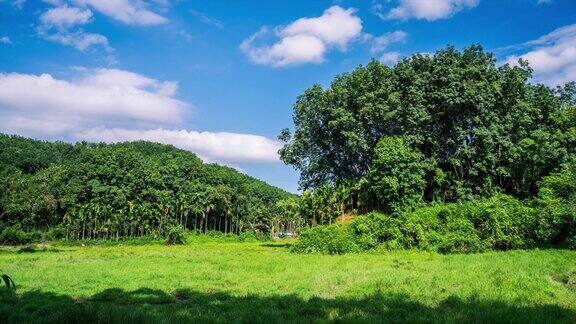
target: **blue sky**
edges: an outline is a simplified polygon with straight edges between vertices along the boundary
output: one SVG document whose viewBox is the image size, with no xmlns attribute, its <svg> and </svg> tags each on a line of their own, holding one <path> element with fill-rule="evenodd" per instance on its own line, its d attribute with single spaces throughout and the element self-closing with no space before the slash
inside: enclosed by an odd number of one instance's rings
<svg viewBox="0 0 576 324">
<path fill-rule="evenodd" d="M 228 165 L 293 192 L 297 190 L 298 173 L 278 160 L 276 137 L 282 128 L 292 126 L 292 106 L 297 96 L 314 83 L 328 85 L 334 76 L 376 58 L 389 65 L 415 52 L 430 53 L 449 44 L 461 48 L 476 42 L 495 52 L 500 63 L 514 63 L 520 57 L 528 59 L 535 69 L 534 81 L 554 85 L 576 78 L 576 0 L 467 0 L 263 1 L 77 0 L 0 0 L 0 131 L 43 139 L 73 141 L 84 140 L 110 142 L 141 139 L 163 142 L 196 152 L 205 160 Z"/>
</svg>

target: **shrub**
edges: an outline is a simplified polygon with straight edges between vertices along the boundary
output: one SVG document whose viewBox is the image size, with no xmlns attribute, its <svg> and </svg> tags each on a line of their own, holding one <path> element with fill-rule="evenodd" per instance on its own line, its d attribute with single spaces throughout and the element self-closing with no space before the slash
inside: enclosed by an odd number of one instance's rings
<svg viewBox="0 0 576 324">
<path fill-rule="evenodd" d="M 575 235 L 571 237 L 567 240 L 567 247 L 570 249 L 576 250 L 576 235 Z"/>
<path fill-rule="evenodd" d="M 55 227 L 54 227 L 47 231 L 47 232 L 43 233 L 42 240 L 44 241 L 48 241 L 64 239 L 66 236 L 66 230 L 64 226 L 60 225 Z"/>
<path fill-rule="evenodd" d="M 255 232 L 253 231 L 245 231 L 241 233 L 238 238 L 240 242 L 254 242 L 258 241 L 258 238 Z"/>
<path fill-rule="evenodd" d="M 171 245 L 186 244 L 186 233 L 185 229 L 181 226 L 177 225 L 172 225 L 167 229 L 166 236 L 166 244 Z"/>
<path fill-rule="evenodd" d="M 293 252 L 308 253 L 344 254 L 345 253 L 359 251 L 360 249 L 355 241 L 356 237 L 354 235 L 351 227 L 346 225 L 332 224 L 334 225 L 319 226 L 307 229 L 302 231 L 297 242 L 291 248 Z"/>
<path fill-rule="evenodd" d="M 317 252 L 334 254 L 381 248 L 393 250 L 398 249 L 416 249 L 446 253 L 472 253 L 493 250 L 504 250 L 540 246 L 545 244 L 538 232 L 540 221 L 536 210 L 511 197 L 504 195 L 498 195 L 476 203 L 431 205 L 408 212 L 399 213 L 394 216 L 378 213 L 371 213 L 364 217 L 357 217 L 351 224 L 339 225 L 318 226 L 302 232 L 292 251 L 306 253 Z M 553 229 L 557 229 L 560 225 L 556 224 Z"/>
<path fill-rule="evenodd" d="M 0 235 L 0 244 L 9 245 L 23 245 L 31 243 L 34 241 L 35 235 L 29 234 L 18 228 L 8 226 L 10 227 L 5 227 Z"/>
<path fill-rule="evenodd" d="M 576 162 L 572 162 L 564 165 L 560 170 L 545 177 L 539 182 L 539 192 L 535 203 L 539 216 L 538 223 L 535 227 L 535 231 L 534 236 L 542 241 L 546 241 L 549 244 L 570 246 L 573 245 L 573 237 L 576 237 Z"/>
</svg>

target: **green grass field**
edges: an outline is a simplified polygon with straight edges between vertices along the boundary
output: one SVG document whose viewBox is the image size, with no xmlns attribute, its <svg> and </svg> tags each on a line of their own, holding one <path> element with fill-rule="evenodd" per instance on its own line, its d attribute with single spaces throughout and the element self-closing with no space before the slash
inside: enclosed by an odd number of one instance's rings
<svg viewBox="0 0 576 324">
<path fill-rule="evenodd" d="M 357 322 L 539 322 L 576 322 L 576 290 L 571 273 L 576 269 L 576 252 L 563 250 L 544 250 L 497 252 L 469 255 L 443 255 L 412 251 L 372 254 L 353 254 L 340 256 L 292 254 L 281 243 L 241 243 L 198 241 L 184 246 L 143 245 L 135 246 L 54 246 L 50 250 L 25 253 L 10 248 L 0 251 L 0 272 L 11 274 L 18 287 L 15 293 L 3 288 L 0 292 L 0 322 L 247 322 L 319 322 L 334 321 Z"/>
</svg>

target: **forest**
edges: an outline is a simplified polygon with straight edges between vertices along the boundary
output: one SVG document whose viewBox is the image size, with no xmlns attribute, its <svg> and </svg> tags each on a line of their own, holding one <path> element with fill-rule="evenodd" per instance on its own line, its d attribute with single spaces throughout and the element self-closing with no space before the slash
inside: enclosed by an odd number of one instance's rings
<svg viewBox="0 0 576 324">
<path fill-rule="evenodd" d="M 171 231 L 186 230 L 201 232 L 214 231 L 239 234 L 248 231 L 256 235 L 270 232 L 297 221 L 291 211 L 295 203 L 295 196 L 230 168 L 203 162 L 192 153 L 169 146 L 145 142 L 132 142 L 112 145 L 83 143 L 71 144 L 59 142 L 53 143 L 0 134 L 0 226 L 4 227 L 1 237 L 5 244 L 17 244 L 40 239 L 43 235 L 50 239 L 66 239 L 70 240 L 131 238 L 146 236 L 167 236 Z"/>
</svg>

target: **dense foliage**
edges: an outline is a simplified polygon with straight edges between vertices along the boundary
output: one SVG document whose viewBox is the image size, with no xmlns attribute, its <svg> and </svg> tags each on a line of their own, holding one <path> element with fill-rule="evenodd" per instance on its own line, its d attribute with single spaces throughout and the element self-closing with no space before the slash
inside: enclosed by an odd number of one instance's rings
<svg viewBox="0 0 576 324">
<path fill-rule="evenodd" d="M 486 199 L 464 203 L 439 203 L 421 207 L 413 211 L 407 210 L 393 214 L 385 214 L 374 212 L 364 217 L 359 217 L 349 224 L 335 224 L 313 227 L 302 232 L 299 239 L 293 247 L 293 251 L 309 253 L 314 252 L 336 254 L 377 249 L 417 249 L 447 253 L 465 253 L 498 250 L 558 246 L 576 249 L 576 181 L 576 161 L 562 165 L 559 171 L 543 178 L 539 183 L 539 195 L 530 201 L 521 201 L 508 195 L 498 194 Z"/>
<path fill-rule="evenodd" d="M 450 47 L 429 55 L 415 54 L 390 68 L 376 61 L 338 76 L 327 90 L 315 84 L 299 97 L 294 107 L 294 135 L 285 129 L 279 138 L 286 143 L 280 152 L 283 161 L 301 171 L 300 186 L 306 190 L 300 202 L 308 209 L 302 215 L 309 225 L 323 224 L 303 232 L 293 250 L 303 252 L 341 253 L 379 248 L 391 249 L 412 248 L 448 253 L 514 249 L 556 245 L 576 248 L 576 105 L 576 85 L 573 81 L 555 89 L 530 83 L 532 71 L 527 62 L 522 61 L 516 66 L 497 66 L 495 57 L 477 45 L 460 51 Z M 341 225 L 352 215 L 369 213 L 368 217 L 358 217 L 351 224 Z"/>
<path fill-rule="evenodd" d="M 520 198 L 527 198 L 536 195 L 538 181 L 556 169 L 576 153 L 576 128 L 575 85 L 571 83 L 557 89 L 530 83 L 532 71 L 525 61 L 516 66 L 497 66 L 495 57 L 478 46 L 471 46 L 461 52 L 451 47 L 439 51 L 432 55 L 414 55 L 399 62 L 392 68 L 375 61 L 336 77 L 328 89 L 316 84 L 299 96 L 294 107 L 294 135 L 285 129 L 279 137 L 286 143 L 281 152 L 282 160 L 301 171 L 300 183 L 303 189 L 316 189 L 327 185 L 336 187 L 364 180 L 374 166 L 374 160 L 381 159 L 381 154 L 374 154 L 378 144 L 383 138 L 402 137 L 411 149 L 422 155 L 425 163 L 423 199 L 427 202 L 454 202 L 501 192 Z M 366 209 L 379 210 L 375 200 Z"/>
<path fill-rule="evenodd" d="M 415 249 L 445 253 L 469 253 L 486 251 L 555 246 L 561 246 L 576 249 L 576 209 L 573 204 L 552 205 L 540 204 L 526 206 L 513 197 L 502 195 L 474 203 L 462 203 L 438 204 L 420 208 L 412 212 L 405 212 L 395 216 L 374 212 L 364 217 L 360 217 L 348 224 L 335 224 L 313 227 L 303 231 L 292 249 L 297 252 L 338 254 L 379 249 L 391 250 L 404 249 Z"/>
<path fill-rule="evenodd" d="M 30 235 L 36 231 L 50 232 L 51 236 L 78 239 L 133 237 L 151 235 L 169 236 L 169 240 L 181 241 L 176 227 L 200 231 L 214 230 L 239 234 L 247 230 L 266 233 L 295 221 L 293 214 L 289 220 L 278 213 L 277 204 L 284 200 L 293 201 L 294 196 L 229 168 L 212 164 L 205 164 L 193 154 L 170 146 L 145 142 L 134 142 L 110 145 L 81 143 L 75 144 L 41 142 L 14 136 L 0 135 L 0 238 L 3 243 L 27 243 L 33 239 Z"/>
<path fill-rule="evenodd" d="M 387 213 L 392 213 L 396 211 L 405 210 L 420 204 L 425 186 L 424 175 L 425 177 L 425 166 L 424 159 L 421 153 L 413 150 L 407 146 L 403 138 L 399 137 L 386 137 L 378 142 L 375 150 L 375 154 L 372 164 L 364 182 L 361 184 L 364 194 L 363 200 L 370 202 L 377 209 Z"/>
</svg>

